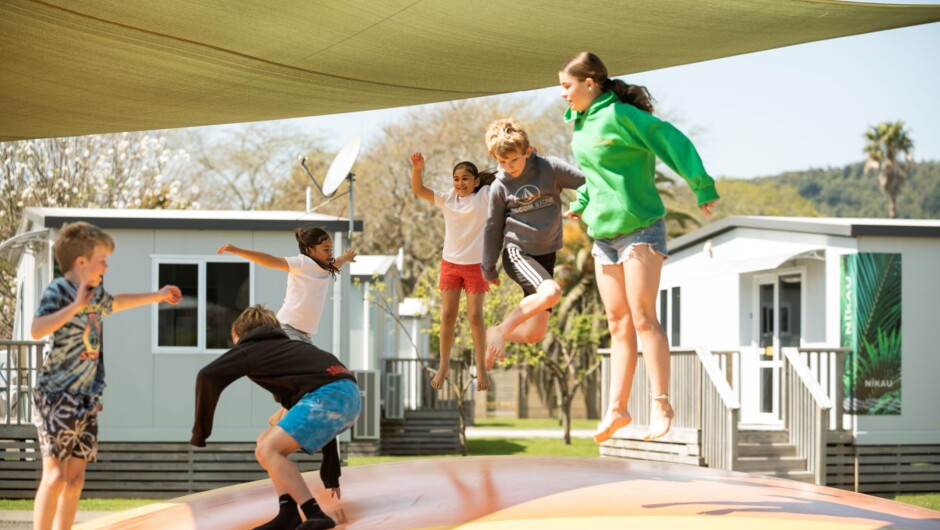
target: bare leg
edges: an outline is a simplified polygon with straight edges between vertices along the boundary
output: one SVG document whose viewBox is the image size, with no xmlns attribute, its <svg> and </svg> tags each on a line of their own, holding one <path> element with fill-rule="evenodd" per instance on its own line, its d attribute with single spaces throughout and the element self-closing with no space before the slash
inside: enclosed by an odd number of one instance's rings
<svg viewBox="0 0 940 530">
<path fill-rule="evenodd" d="M 56 458 L 44 456 L 42 460 L 43 464 L 42 477 L 36 495 L 34 506 L 33 526 L 34 530 L 51 530 L 59 499 L 66 485 L 66 463 Z"/>
<path fill-rule="evenodd" d="M 65 484 L 58 500 L 53 528 L 55 530 L 68 530 L 72 528 L 84 483 L 87 461 L 82 458 L 72 457 L 65 464 Z"/>
<path fill-rule="evenodd" d="M 603 265 L 596 263 L 595 269 L 598 288 L 605 308 L 611 340 L 610 375 L 610 387 L 608 408 L 597 432 L 594 437 L 595 443 L 601 443 L 607 440 L 619 429 L 628 425 L 633 420 L 628 412 L 628 403 L 637 364 L 637 339 L 624 284 L 624 268 L 620 265 Z"/>
<path fill-rule="evenodd" d="M 510 313 L 501 324 L 488 328 L 486 334 L 487 349 L 486 364 L 487 371 L 491 369 L 497 358 L 502 358 L 505 353 L 505 341 L 510 340 L 529 343 L 536 342 L 544 337 L 549 315 L 539 315 L 555 305 L 561 298 L 561 288 L 554 280 L 544 280 L 537 288 L 535 293 L 524 298 Z M 536 316 L 540 317 L 532 324 L 522 329 L 519 334 L 514 335 L 513 331 L 524 323 Z"/>
<path fill-rule="evenodd" d="M 288 493 L 298 504 L 302 504 L 313 498 L 296 465 L 288 459 L 289 455 L 300 448 L 299 444 L 280 427 L 274 426 L 269 429 L 259 438 L 255 453 L 259 464 L 267 471 L 278 494 Z"/>
<path fill-rule="evenodd" d="M 669 431 L 674 413 L 668 399 L 670 372 L 670 355 L 667 337 L 658 320 L 655 307 L 663 261 L 663 257 L 649 245 L 635 245 L 628 260 L 624 264 L 627 297 L 636 330 L 642 343 L 652 397 L 649 431 L 643 439 L 651 440 L 661 437 Z"/>
<path fill-rule="evenodd" d="M 441 291 L 442 299 L 442 306 L 439 343 L 440 343 L 440 365 L 438 371 L 432 379 L 431 384 L 433 388 L 438 389 L 443 387 L 449 368 L 449 359 L 453 343 L 456 321 L 458 315 L 459 307 L 460 289 L 448 289 Z"/>
<path fill-rule="evenodd" d="M 474 358 L 476 366 L 477 377 L 476 390 L 481 391 L 489 390 L 489 382 L 485 367 L 485 325 L 483 313 L 483 305 L 485 293 L 474 293 L 466 292 L 467 299 L 468 317 L 473 339 Z"/>
<path fill-rule="evenodd" d="M 256 445 L 260 447 L 265 439 L 269 436 L 272 431 L 274 426 L 276 426 L 276 423 L 269 428 L 264 430 L 259 436 L 256 441 Z M 274 487 L 278 496 L 288 493 L 284 484 L 278 481 L 275 481 L 272 476 L 272 484 Z M 280 409 L 283 410 L 287 409 Z"/>
</svg>

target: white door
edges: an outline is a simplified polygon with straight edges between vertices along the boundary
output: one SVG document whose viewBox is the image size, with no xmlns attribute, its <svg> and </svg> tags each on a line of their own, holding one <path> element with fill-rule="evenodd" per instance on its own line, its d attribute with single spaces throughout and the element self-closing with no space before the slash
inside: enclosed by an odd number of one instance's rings
<svg viewBox="0 0 940 530">
<path fill-rule="evenodd" d="M 802 291 L 803 277 L 801 273 L 788 273 L 759 276 L 756 281 L 755 319 L 756 360 L 750 364 L 752 373 L 745 377 L 752 377 L 749 394 L 741 399 L 750 401 L 750 414 L 746 414 L 747 422 L 776 425 L 782 423 L 781 406 L 781 374 L 782 370 L 781 347 L 796 347 L 800 345 L 802 325 Z"/>
</svg>

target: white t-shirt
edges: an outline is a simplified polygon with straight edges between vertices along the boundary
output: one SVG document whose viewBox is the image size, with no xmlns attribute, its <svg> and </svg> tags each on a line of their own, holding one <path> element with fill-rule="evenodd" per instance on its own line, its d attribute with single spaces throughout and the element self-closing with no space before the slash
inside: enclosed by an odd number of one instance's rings
<svg viewBox="0 0 940 530">
<path fill-rule="evenodd" d="M 435 204 L 442 209 L 445 222 L 445 230 L 444 245 L 442 255 L 443 259 L 451 263 L 465 265 L 478 264 L 482 262 L 483 248 L 483 237 L 490 200 L 489 186 L 483 186 L 479 191 L 465 198 L 459 197 L 453 189 L 444 192 L 435 190 Z"/>
<path fill-rule="evenodd" d="M 307 256 L 300 254 L 296 256 L 285 257 L 289 268 L 286 293 L 284 301 L 276 316 L 280 323 L 289 325 L 301 331 L 311 334 L 316 333 L 326 300 L 331 277 L 330 273 Z"/>
</svg>

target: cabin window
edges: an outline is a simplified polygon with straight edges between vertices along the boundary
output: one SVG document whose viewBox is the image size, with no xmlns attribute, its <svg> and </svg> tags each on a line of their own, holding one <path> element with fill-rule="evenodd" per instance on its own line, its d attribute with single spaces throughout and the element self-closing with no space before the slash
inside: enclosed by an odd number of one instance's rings
<svg viewBox="0 0 940 530">
<path fill-rule="evenodd" d="M 155 307 L 156 350 L 160 352 L 202 352 L 223 351 L 233 346 L 230 331 L 233 320 L 251 303 L 251 272 L 249 263 L 220 261 L 205 259 L 157 260 L 156 267 L 157 288 L 169 284 L 176 285 L 182 290 L 183 300 L 177 305 L 162 303 Z"/>
</svg>

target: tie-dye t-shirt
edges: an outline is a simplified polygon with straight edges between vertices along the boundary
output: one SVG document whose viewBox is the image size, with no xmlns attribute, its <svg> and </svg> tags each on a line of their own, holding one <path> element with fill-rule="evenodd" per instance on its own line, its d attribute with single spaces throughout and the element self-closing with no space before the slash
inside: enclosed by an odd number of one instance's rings
<svg viewBox="0 0 940 530">
<path fill-rule="evenodd" d="M 66 392 L 94 397 L 100 395 L 105 386 L 105 371 L 102 353 L 102 318 L 112 312 L 113 297 L 98 285 L 87 306 L 52 334 L 52 349 L 45 359 L 36 388 L 45 393 Z M 72 303 L 76 298 L 78 286 L 63 277 L 58 277 L 45 289 L 36 316 L 52 314 Z"/>
</svg>

